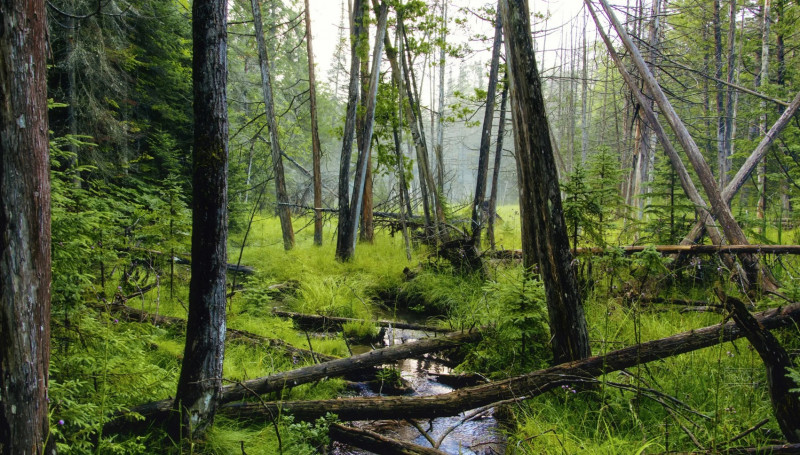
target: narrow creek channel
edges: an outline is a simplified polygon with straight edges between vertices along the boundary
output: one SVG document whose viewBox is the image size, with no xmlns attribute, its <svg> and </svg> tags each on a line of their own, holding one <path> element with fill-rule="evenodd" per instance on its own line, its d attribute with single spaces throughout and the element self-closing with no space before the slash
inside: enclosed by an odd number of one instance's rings
<svg viewBox="0 0 800 455">
<path fill-rule="evenodd" d="M 430 438 L 437 442 L 441 441 L 438 449 L 449 454 L 467 454 L 484 455 L 505 453 L 505 438 L 499 430 L 497 423 L 492 414 L 492 409 L 473 417 L 469 412 L 459 416 L 439 418 L 418 421 L 421 428 L 427 431 Z M 453 388 L 436 381 L 440 375 L 449 375 L 453 371 L 434 355 L 427 355 L 419 359 L 405 359 L 384 367 L 393 367 L 400 371 L 402 377 L 414 391 L 406 395 L 415 396 L 435 395 L 451 392 Z M 356 426 L 373 431 L 394 439 L 413 442 L 424 447 L 433 446 L 413 425 L 403 420 L 390 420 L 388 421 L 367 421 L 350 423 Z M 420 331 L 390 328 L 386 330 L 383 340 L 385 346 L 413 341 L 428 336 Z M 333 453 L 339 455 L 360 455 L 373 453 L 336 443 Z M 379 395 L 364 384 L 360 384 L 356 393 L 362 396 L 374 396 Z M 356 354 L 373 349 L 369 346 L 352 346 L 353 353 Z"/>
</svg>

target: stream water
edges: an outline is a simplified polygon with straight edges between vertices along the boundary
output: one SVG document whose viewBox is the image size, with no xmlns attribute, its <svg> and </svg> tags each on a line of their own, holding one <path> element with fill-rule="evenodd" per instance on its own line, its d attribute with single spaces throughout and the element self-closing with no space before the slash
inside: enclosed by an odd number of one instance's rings
<svg viewBox="0 0 800 455">
<path fill-rule="evenodd" d="M 483 455 L 503 453 L 505 446 L 505 438 L 498 429 L 497 423 L 489 410 L 473 417 L 471 412 L 457 416 L 417 421 L 434 441 L 440 442 L 438 449 L 450 454 L 470 454 Z M 436 375 L 449 375 L 452 371 L 433 355 L 427 355 L 419 359 L 407 359 L 396 362 L 393 366 L 399 370 L 403 379 L 407 381 L 413 389 L 412 396 L 436 395 L 451 392 L 453 388 L 435 381 Z M 431 447 L 431 443 L 414 426 L 403 420 L 370 422 L 353 422 L 354 425 L 377 432 L 385 436 L 404 441 L 410 441 L 422 446 Z M 395 329 L 387 329 L 382 342 L 387 345 L 411 342 L 427 335 L 419 331 Z M 338 455 L 360 455 L 372 453 L 337 445 L 333 452 Z M 367 386 L 359 387 L 358 394 L 364 396 L 377 396 Z M 371 348 L 366 346 L 353 346 L 354 354 Z"/>
</svg>

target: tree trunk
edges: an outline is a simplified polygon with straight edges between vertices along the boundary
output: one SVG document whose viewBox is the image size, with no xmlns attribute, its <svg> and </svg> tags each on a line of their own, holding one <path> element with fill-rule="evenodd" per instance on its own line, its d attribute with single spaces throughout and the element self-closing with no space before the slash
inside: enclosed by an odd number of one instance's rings
<svg viewBox="0 0 800 455">
<path fill-rule="evenodd" d="M 525 251 L 524 266 L 530 270 L 536 262 L 545 287 L 555 364 L 587 357 L 591 354 L 586 323 L 574 272 L 562 207 L 555 163 L 550 138 L 539 76 L 533 51 L 527 2 L 523 0 L 502 0 L 501 5 L 511 92 L 511 105 L 515 130 L 515 143 L 519 156 L 521 191 L 525 193 L 523 215 L 527 221 L 522 228 L 528 231 L 527 237 L 535 242 L 535 251 Z"/>
<path fill-rule="evenodd" d="M 332 423 L 329 428 L 329 435 L 331 439 L 362 449 L 386 455 L 446 455 L 446 453 L 436 449 L 422 446 L 415 444 L 386 437 L 372 431 L 343 425 L 336 423 Z"/>
<path fill-rule="evenodd" d="M 55 451 L 55 444 L 49 433 L 47 396 L 50 353 L 51 240 L 50 235 L 50 173 L 48 131 L 46 68 L 47 28 L 45 4 L 43 0 L 28 1 L 2 0 L 0 4 L 0 195 L 0 280 L 0 433 L 0 453 L 32 455 Z"/>
<path fill-rule="evenodd" d="M 672 107 L 635 46 L 628 35 L 621 26 L 606 0 L 601 0 L 603 7 L 617 32 L 621 37 L 646 85 L 649 92 L 653 97 L 682 145 L 709 199 L 711 209 L 722 228 L 724 234 L 729 243 L 745 245 L 748 241 L 741 228 L 736 222 L 728 206 L 723 200 L 714 178 L 697 145 L 692 138 L 685 126 Z M 778 288 L 767 271 L 761 268 L 757 258 L 753 255 L 741 254 L 740 258 L 750 283 L 767 291 L 773 291 Z"/>
<path fill-rule="evenodd" d="M 719 176 L 720 188 L 725 188 L 728 181 L 728 173 L 731 168 L 730 157 L 732 154 L 732 148 L 734 117 L 735 92 L 731 84 L 735 83 L 734 79 L 736 70 L 735 34 L 736 36 L 736 0 L 730 0 L 728 40 L 728 51 L 726 81 L 727 83 L 726 92 L 724 122 L 723 129 L 724 135 L 722 139 L 722 155 L 719 162 Z"/>
<path fill-rule="evenodd" d="M 227 2 L 223 0 L 196 0 L 193 4 L 193 67 L 194 111 L 192 261 L 185 349 L 173 407 L 180 419 L 170 429 L 175 437 L 183 436 L 196 439 L 213 423 L 219 393 L 221 389 L 226 325 L 227 214 L 228 125 L 226 92 L 227 48 L 226 20 Z"/>
<path fill-rule="evenodd" d="M 373 243 L 374 239 L 373 192 L 373 180 L 372 163 L 371 146 L 367 152 L 366 176 L 365 181 L 363 199 L 362 221 L 361 225 L 360 238 L 361 241 L 369 243 Z"/>
<path fill-rule="evenodd" d="M 277 212 L 279 216 L 285 250 L 291 250 L 294 246 L 294 234 L 292 226 L 290 209 L 288 205 L 290 202 L 287 194 L 283 164 L 278 132 L 277 120 L 274 111 L 273 94 L 269 60 L 264 39 L 261 13 L 259 0 L 251 0 L 254 23 L 260 64 L 263 97 L 270 136 L 270 145 L 276 189 Z"/>
<path fill-rule="evenodd" d="M 360 54 L 358 50 L 366 36 L 364 20 L 363 1 L 356 1 L 352 12 L 351 31 L 351 56 L 350 79 L 348 87 L 348 96 L 339 173 L 339 216 L 338 220 L 336 254 L 337 259 L 344 260 L 352 256 L 347 245 L 352 244 L 352 240 L 348 242 L 347 235 L 351 228 L 349 224 L 356 220 L 350 220 L 349 193 L 349 174 L 359 95 L 358 91 L 359 81 Z"/>
<path fill-rule="evenodd" d="M 440 41 L 439 45 L 440 49 L 439 61 L 438 116 L 437 114 L 438 123 L 436 144 L 434 149 L 437 161 L 437 176 L 439 187 L 439 193 L 444 196 L 444 183 L 445 177 L 443 151 L 443 143 L 444 121 L 443 116 L 445 108 L 445 84 L 444 80 L 446 60 L 446 37 L 447 39 L 448 4 L 447 0 L 442 1 L 443 15 L 443 25 L 441 28 Z"/>
<path fill-rule="evenodd" d="M 482 225 L 488 214 L 485 212 L 484 203 L 486 190 L 492 126 L 493 122 L 501 44 L 503 39 L 502 32 L 502 21 L 498 2 L 498 8 L 495 20 L 495 29 L 494 42 L 492 50 L 489 76 L 481 137 L 480 141 L 476 188 L 474 196 L 471 219 L 472 229 L 472 247 L 480 250 Z"/>
<path fill-rule="evenodd" d="M 364 188 L 368 163 L 368 159 L 373 129 L 376 104 L 376 98 L 380 76 L 380 65 L 382 58 L 384 37 L 386 33 L 388 14 L 388 6 L 382 2 L 378 16 L 378 27 L 375 45 L 373 52 L 371 72 L 362 132 L 364 144 L 358 155 L 349 212 L 346 220 L 339 219 L 339 228 L 340 234 L 337 240 L 337 259 L 344 261 L 352 259 L 355 251 L 356 235 L 363 202 Z M 367 0 L 357 0 L 357 3 L 362 2 Z"/>
<path fill-rule="evenodd" d="M 500 114 L 497 137 L 493 173 L 492 184 L 489 202 L 489 214 L 487 229 L 487 234 L 490 244 L 491 250 L 495 250 L 495 226 L 499 177 L 502 156 L 505 131 L 506 108 L 508 89 L 507 76 L 504 76 L 504 83 L 501 98 Z"/>
<path fill-rule="evenodd" d="M 309 80 L 309 98 L 310 104 L 311 126 L 313 182 L 314 190 L 314 244 L 318 246 L 322 246 L 323 236 L 322 230 L 323 226 L 322 211 L 321 156 L 321 151 L 318 126 L 316 95 L 316 87 L 314 61 L 314 57 L 312 43 L 312 35 L 309 0 L 305 0 L 305 17 Z"/>
<path fill-rule="evenodd" d="M 228 416 L 250 419 L 270 419 L 282 412 L 291 414 L 298 420 L 314 420 L 329 412 L 336 414 L 342 421 L 411 418 L 431 418 L 457 415 L 462 412 L 510 399 L 532 398 L 564 385 L 574 384 L 584 378 L 589 378 L 716 345 L 743 337 L 746 333 L 734 322 L 689 331 L 625 348 L 602 355 L 562 364 L 516 377 L 467 388 L 444 394 L 418 397 L 361 397 L 314 401 L 288 401 L 261 403 L 256 402 L 229 404 L 223 407 L 221 412 Z M 781 327 L 792 327 L 800 318 L 800 303 L 770 310 L 754 315 L 757 321 L 766 329 L 772 330 Z"/>
<path fill-rule="evenodd" d="M 282 311 L 275 309 L 272 314 L 280 317 L 289 318 L 296 322 L 302 326 L 316 331 L 337 330 L 341 330 L 342 325 L 349 322 L 367 322 L 382 327 L 414 330 L 435 333 L 446 333 L 451 331 L 451 329 L 444 328 L 412 323 L 406 323 L 398 321 L 383 320 L 367 321 L 360 319 L 328 316 Z M 800 247 L 798 247 L 798 254 L 800 254 Z"/>
<path fill-rule="evenodd" d="M 756 79 L 756 89 L 764 85 L 769 83 L 769 44 L 770 22 L 770 0 L 764 0 L 762 11 L 763 16 L 762 29 L 761 66 L 759 75 Z M 758 166 L 757 175 L 757 184 L 759 192 L 757 207 L 757 218 L 761 220 L 765 220 L 767 182 L 766 179 L 766 155 Z M 761 119 L 759 123 L 759 130 L 762 135 L 766 134 L 768 118 L 767 112 L 766 103 L 763 99 L 760 105 L 761 111 Z M 762 234 L 765 234 L 762 229 Z"/>
<path fill-rule="evenodd" d="M 773 142 L 777 138 L 800 107 L 800 92 L 798 92 L 793 100 L 780 117 L 762 139 L 761 141 L 730 181 L 722 192 L 722 199 L 726 204 L 730 204 L 734 195 L 738 192 L 752 172 L 755 167 L 766 154 Z M 690 232 L 681 243 L 686 244 L 698 242 L 702 235 L 704 222 L 701 218 L 692 228 Z"/>
<path fill-rule="evenodd" d="M 479 331 L 464 333 L 452 333 L 446 336 L 422 339 L 414 342 L 396 345 L 341 359 L 330 360 L 325 362 L 246 381 L 242 383 L 225 387 L 222 393 L 221 401 L 226 402 L 236 401 L 254 394 L 264 394 L 341 375 L 361 369 L 372 367 L 404 359 L 458 347 L 463 344 L 480 340 L 481 335 Z M 135 412 L 145 417 L 143 425 L 150 425 L 155 422 L 162 421 L 170 410 L 170 399 L 142 404 L 132 407 L 128 413 Z M 104 428 L 105 433 L 130 431 L 125 413 L 110 422 Z"/>
<path fill-rule="evenodd" d="M 798 385 L 788 374 L 793 365 L 788 353 L 773 334 L 761 326 L 742 301 L 726 295 L 720 289 L 716 293 L 733 319 L 762 359 L 766 370 L 767 384 L 774 414 L 784 436 L 789 442 L 800 443 L 800 398 L 792 391 L 798 389 Z"/>
</svg>

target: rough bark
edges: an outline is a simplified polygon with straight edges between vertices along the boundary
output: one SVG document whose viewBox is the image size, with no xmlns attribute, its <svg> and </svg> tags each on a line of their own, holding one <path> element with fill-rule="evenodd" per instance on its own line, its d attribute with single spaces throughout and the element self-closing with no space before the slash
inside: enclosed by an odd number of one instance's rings
<svg viewBox="0 0 800 455">
<path fill-rule="evenodd" d="M 185 351 L 173 406 L 180 418 L 179 427 L 173 426 L 171 430 L 175 436 L 184 436 L 194 439 L 200 437 L 213 421 L 221 388 L 226 324 L 226 279 L 228 214 L 227 207 L 228 128 L 226 91 L 227 50 L 226 17 L 228 3 L 224 0 L 196 0 L 193 4 L 193 61 L 194 121 L 193 174 L 192 259 Z"/>
<path fill-rule="evenodd" d="M 309 81 L 309 94 L 311 125 L 313 182 L 314 192 L 314 244 L 318 246 L 322 245 L 323 238 L 322 227 L 323 229 L 322 206 L 321 160 L 321 150 L 318 125 L 316 95 L 316 86 L 313 49 L 312 42 L 312 33 L 310 13 L 309 0 L 305 0 L 305 18 Z"/>
<path fill-rule="evenodd" d="M 760 58 L 761 64 L 760 72 L 755 80 L 757 90 L 763 85 L 769 83 L 769 48 L 770 22 L 770 6 L 771 0 L 764 0 L 762 11 L 762 42 Z M 757 183 L 759 191 L 756 214 L 758 219 L 765 219 L 767 182 L 766 177 L 766 155 L 758 166 L 757 175 Z M 762 135 L 766 133 L 768 119 L 766 106 L 766 102 L 762 101 L 760 107 L 762 112 L 760 117 L 759 130 Z"/>
<path fill-rule="evenodd" d="M 50 236 L 50 192 L 46 68 L 46 47 L 47 27 L 44 0 L 19 1 L 3 0 L 0 4 L 0 191 L 0 373 L 0 453 L 29 455 L 48 453 L 55 448 L 49 435 L 47 394 L 50 351 L 50 303 L 51 259 Z"/>
<path fill-rule="evenodd" d="M 329 435 L 331 439 L 337 441 L 362 449 L 371 451 L 377 453 L 389 455 L 446 455 L 446 453 L 436 449 L 415 444 L 386 437 L 372 431 L 343 425 L 336 423 L 332 423 L 329 428 Z"/>
<path fill-rule="evenodd" d="M 733 137 L 734 117 L 735 93 L 731 84 L 733 84 L 736 70 L 736 62 L 737 62 L 735 49 L 736 23 L 736 0 L 730 0 L 729 11 L 728 50 L 727 58 L 726 89 L 725 109 L 723 130 L 724 134 L 722 141 L 722 155 L 720 159 L 718 172 L 719 176 L 720 187 L 724 189 L 728 181 L 728 173 L 731 169 L 730 157 L 733 152 L 732 141 Z"/>
<path fill-rule="evenodd" d="M 251 4 L 260 64 L 262 92 L 270 137 L 270 145 L 276 193 L 277 211 L 280 221 L 283 240 L 285 250 L 292 250 L 295 242 L 290 209 L 287 205 L 289 201 L 286 187 L 284 170 L 278 132 L 277 120 L 274 111 L 273 93 L 269 60 L 264 39 L 262 19 L 259 0 L 251 0 Z"/>
<path fill-rule="evenodd" d="M 735 298 L 726 295 L 721 291 L 717 291 L 718 296 L 734 320 L 762 359 L 766 370 L 767 385 L 769 390 L 773 413 L 784 436 L 789 442 L 800 443 L 800 398 L 791 390 L 798 389 L 798 384 L 787 374 L 793 366 L 788 353 L 773 334 L 763 328 L 748 310 L 743 302 Z"/>
<path fill-rule="evenodd" d="M 221 409 L 228 416 L 249 419 L 268 419 L 280 412 L 292 414 L 297 420 L 314 420 L 328 412 L 335 413 L 342 421 L 411 418 L 430 418 L 456 415 L 468 410 L 510 399 L 530 398 L 567 384 L 573 384 L 581 378 L 592 377 L 712 346 L 744 337 L 744 332 L 733 322 L 690 331 L 628 347 L 602 355 L 562 364 L 520 376 L 439 395 L 416 397 L 361 397 L 314 401 L 285 401 L 279 402 L 228 404 Z M 770 310 L 754 315 L 763 328 L 771 330 L 782 327 L 793 327 L 800 318 L 800 303 Z"/>
<path fill-rule="evenodd" d="M 507 52 L 508 71 L 511 87 L 511 104 L 515 134 L 515 143 L 519 156 L 521 191 L 527 194 L 521 203 L 526 205 L 522 212 L 526 221 L 522 228 L 528 231 L 527 237 L 535 242 L 535 251 L 525 251 L 524 267 L 531 268 L 535 260 L 545 287 L 554 360 L 556 364 L 590 356 L 587 327 L 573 267 L 562 206 L 555 162 L 552 149 L 539 76 L 533 51 L 527 3 L 523 0 L 502 0 L 501 5 Z"/>
<path fill-rule="evenodd" d="M 480 247 L 483 221 L 486 217 L 483 211 L 488 175 L 488 168 L 492 128 L 494 117 L 494 112 L 500 55 L 500 49 L 502 42 L 502 20 L 499 7 L 495 19 L 495 32 L 492 50 L 489 76 L 479 150 L 479 157 L 475 191 L 471 216 L 472 238 L 472 247 L 479 249 Z"/>
<path fill-rule="evenodd" d="M 638 49 L 618 21 L 606 0 L 601 0 L 604 9 L 631 56 L 650 94 L 655 100 L 674 132 L 679 142 L 684 149 L 708 197 L 712 212 L 722 228 L 724 234 L 729 243 L 747 245 L 748 241 L 741 228 L 734 218 L 727 204 L 725 204 L 715 180 L 697 145 L 668 100 L 645 63 Z M 761 268 L 757 258 L 746 253 L 739 256 L 745 270 L 749 282 L 753 285 L 767 291 L 773 291 L 778 288 L 767 271 Z"/>
</svg>

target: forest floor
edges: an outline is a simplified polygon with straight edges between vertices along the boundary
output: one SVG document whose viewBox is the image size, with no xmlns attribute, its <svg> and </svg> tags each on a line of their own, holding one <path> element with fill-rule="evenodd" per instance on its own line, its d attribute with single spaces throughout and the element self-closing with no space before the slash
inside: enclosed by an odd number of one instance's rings
<svg viewBox="0 0 800 455">
<path fill-rule="evenodd" d="M 277 219 L 256 219 L 241 252 L 241 264 L 255 268 L 255 276 L 228 275 L 236 291 L 229 300 L 228 327 L 283 341 L 295 347 L 334 357 L 348 357 L 353 347 L 340 332 L 299 331 L 291 320 L 272 315 L 273 309 L 374 321 L 378 319 L 405 320 L 457 330 L 483 327 L 484 338 L 449 356 L 459 365 L 447 373 L 477 373 L 490 380 L 503 379 L 549 365 L 542 283 L 524 279 L 519 263 L 487 260 L 484 274 L 463 274 L 422 246 L 414 249 L 411 262 L 406 259 L 402 235 L 379 230 L 373 244 L 358 244 L 354 261 L 342 264 L 334 259 L 333 226 L 327 225 L 324 246 L 313 246 L 311 226 L 298 231 L 296 249 L 283 251 Z M 761 360 L 745 339 L 741 339 L 602 376 L 595 385 L 569 384 L 535 398 L 507 404 L 495 413 L 507 453 L 661 453 L 673 451 L 715 451 L 730 447 L 767 445 L 781 441 L 781 434 L 773 418 Z M 97 434 L 111 413 L 148 401 L 169 398 L 174 392 L 184 347 L 181 328 L 125 320 L 102 304 L 92 303 L 54 317 L 52 420 L 61 453 L 109 453 L 308 454 L 329 451 L 327 427 L 335 416 L 306 423 L 281 414 L 274 423 L 237 421 L 219 415 L 205 442 L 189 448 L 166 441 L 158 430 L 134 437 Z M 669 270 L 669 261 L 651 251 L 629 257 L 614 255 L 582 258 L 579 267 L 593 352 L 597 354 L 721 322 L 726 317 L 715 309 L 714 286 L 732 287 L 730 273 L 713 257 L 697 258 L 678 270 Z M 240 340 L 230 340 L 225 348 L 224 381 L 231 384 L 314 363 L 311 358 Z M 188 266 L 176 266 L 172 281 L 163 267 L 156 289 L 125 301 L 127 306 L 155 314 L 185 318 L 188 299 Z M 265 401 L 324 399 L 353 393 L 351 381 L 331 378 L 266 395 Z M 798 285 L 791 281 L 799 266 L 796 259 L 767 257 L 788 296 L 798 301 Z M 506 208 L 498 233 L 499 248 L 519 249 L 518 214 Z M 479 441 L 460 441 L 456 438 L 441 447 L 451 453 L 492 453 L 502 448 Z M 789 351 L 800 349 L 800 330 L 796 327 L 775 332 Z M 379 330 L 373 323 L 353 324 L 344 325 L 348 336 L 374 335 Z M 105 296 L 128 294 L 117 272 L 106 279 Z M 243 232 L 230 237 L 229 259 L 236 264 L 242 247 Z M 778 306 L 786 301 L 763 298 L 752 303 L 755 310 Z M 419 444 L 428 444 L 413 428 L 410 433 Z"/>
</svg>

